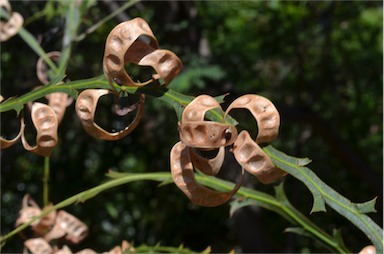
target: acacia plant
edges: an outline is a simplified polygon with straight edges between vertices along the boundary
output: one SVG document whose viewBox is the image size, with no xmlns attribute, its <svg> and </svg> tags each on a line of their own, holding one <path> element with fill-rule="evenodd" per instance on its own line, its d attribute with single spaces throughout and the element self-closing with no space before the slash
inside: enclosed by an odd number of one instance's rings
<svg viewBox="0 0 384 254">
<path fill-rule="evenodd" d="M 1 138 L 1 149 L 6 149 L 21 140 L 24 149 L 45 158 L 43 209 L 28 195 L 24 197 L 16 227 L 13 231 L 1 237 L 1 247 L 11 238 L 19 234 L 25 239 L 24 245 L 31 253 L 72 253 L 66 243 L 78 244 L 90 233 L 86 224 L 62 209 L 72 204 L 97 198 L 98 193 L 135 181 L 150 180 L 165 184 L 173 182 L 192 202 L 200 206 L 215 207 L 232 200 L 231 213 L 242 206 L 255 205 L 274 211 L 288 220 L 294 226 L 286 230 L 309 237 L 322 243 L 328 251 L 343 253 L 350 252 L 338 230 L 330 234 L 315 224 L 293 206 L 285 196 L 283 183 L 285 177 L 294 177 L 305 184 L 313 196 L 313 204 L 311 213 L 325 211 L 327 205 L 356 226 L 371 240 L 372 245 L 362 248 L 361 253 L 383 252 L 382 229 L 366 213 L 375 212 L 375 199 L 364 203 L 353 203 L 323 182 L 307 166 L 311 161 L 307 158 L 298 158 L 287 155 L 270 145 L 278 136 L 280 121 L 279 111 L 270 100 L 259 95 L 249 94 L 238 97 L 225 110 L 220 106 L 226 96 L 211 97 L 205 94 L 193 97 L 166 88 L 182 70 L 182 62 L 174 52 L 161 48 L 148 23 L 140 17 L 116 25 L 106 39 L 103 63 L 103 74 L 93 78 L 71 81 L 66 76 L 66 69 L 71 53 L 71 42 L 76 38 L 79 19 L 73 18 L 79 16 L 78 2 L 69 2 L 67 25 L 64 36 L 70 39 L 61 52 L 45 52 L 27 30 L 22 27 L 22 17 L 13 11 L 8 1 L 2 0 L 1 5 L 2 24 L 0 34 L 1 41 L 6 41 L 17 34 L 40 56 L 37 66 L 37 75 L 42 85 L 31 91 L 17 97 L 2 99 L 0 112 L 15 110 L 20 121 L 19 135 L 11 139 Z M 116 141 L 134 133 L 143 117 L 146 97 L 167 102 L 175 109 L 178 117 L 178 129 L 180 140 L 170 150 L 170 172 L 124 173 L 113 171 L 108 172 L 109 181 L 72 196 L 56 204 L 51 204 L 49 198 L 49 159 L 58 143 L 58 129 L 67 107 L 75 100 L 76 113 L 86 133 L 97 139 Z M 252 174 L 263 184 L 275 184 L 275 196 L 253 189 L 242 187 L 242 176 L 237 184 L 222 180 L 216 176 L 224 165 L 224 157 L 233 156 L 243 170 L 239 174 Z M 115 114 L 122 116 L 134 114 L 132 121 L 120 130 L 109 132 L 96 122 L 98 100 L 103 96 L 113 96 Z M 186 248 L 132 246 L 124 240 L 122 245 L 114 247 L 109 253 L 156 251 L 163 252 L 189 252 Z M 247 109 L 257 122 L 257 130 L 243 130 L 239 132 L 237 128 L 238 121 L 229 114 L 235 109 Z M 154 73 L 145 81 L 133 81 L 127 64 L 152 67 Z M 30 145 L 25 135 L 25 117 L 29 114 L 36 131 L 36 145 Z M 137 94 L 138 100 L 128 105 L 121 105 L 120 100 Z M 76 253 L 97 253 L 91 249 L 85 249 Z M 44 97 L 48 100 L 46 104 L 36 101 Z M 251 138 L 256 132 L 256 139 Z M 215 154 L 209 157 L 206 153 Z"/>
</svg>

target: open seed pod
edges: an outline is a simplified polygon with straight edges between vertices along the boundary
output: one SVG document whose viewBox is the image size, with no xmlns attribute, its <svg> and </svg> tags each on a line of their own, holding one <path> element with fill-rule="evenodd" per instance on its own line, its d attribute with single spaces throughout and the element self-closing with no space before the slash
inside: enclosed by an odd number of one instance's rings
<svg viewBox="0 0 384 254">
<path fill-rule="evenodd" d="M 226 111 L 226 116 L 232 109 L 239 108 L 243 108 L 249 110 L 257 121 L 258 127 L 258 132 L 256 142 L 252 139 L 247 131 L 242 131 L 238 136 L 233 147 L 233 152 L 238 163 L 246 170 L 257 177 L 264 184 L 272 183 L 286 174 L 285 172 L 275 167 L 269 158 L 258 144 L 272 142 L 277 137 L 280 123 L 280 117 L 278 112 L 274 105 L 267 99 L 261 96 L 248 94 L 240 97 L 230 104 Z"/>
<path fill-rule="evenodd" d="M 224 147 L 233 144 L 237 137 L 237 131 L 235 127 L 231 125 L 215 122 L 205 121 L 205 115 L 209 110 L 218 109 L 224 114 L 219 103 L 212 97 L 208 95 L 200 95 L 188 104 L 184 110 L 182 116 L 182 121 L 179 125 L 179 130 L 180 140 L 186 145 L 194 149 L 190 149 L 190 155 L 193 165 L 206 174 L 211 175 L 215 175 L 219 172 L 224 160 L 225 151 Z M 219 150 L 215 158 L 209 159 L 203 157 L 198 154 L 195 149 L 204 150 L 208 150 L 217 149 L 218 147 Z"/>
<path fill-rule="evenodd" d="M 19 216 L 15 223 L 16 227 L 28 222 L 34 217 L 39 215 L 42 212 L 40 208 L 36 203 L 30 196 L 29 194 L 25 194 L 23 198 L 22 204 L 22 208 L 19 212 Z M 39 222 L 39 220 L 35 220 L 37 221 L 32 222 L 31 227 L 36 226 Z"/>
<path fill-rule="evenodd" d="M 276 168 L 268 156 L 256 142 L 252 139 L 247 131 L 242 131 L 235 142 L 233 148 L 233 152 L 238 163 L 247 171 L 258 178 L 262 183 L 267 184 L 271 183 L 284 176 L 287 173 L 277 168 Z"/>
<path fill-rule="evenodd" d="M 81 241 L 87 236 L 88 232 L 88 227 L 82 222 L 74 216 L 62 210 L 60 210 L 57 215 L 56 219 L 56 223 L 61 226 L 61 227 L 64 231 L 66 233 L 65 238 L 67 240 L 75 244 L 79 243 Z"/>
<path fill-rule="evenodd" d="M 257 121 L 258 129 L 259 130 L 256 139 L 256 143 L 260 144 L 265 143 L 269 143 L 276 139 L 278 135 L 280 123 L 280 116 L 277 110 L 271 101 L 264 97 L 257 95 L 252 94 L 248 94 L 240 97 L 233 101 L 227 109 L 225 115 L 226 115 L 233 109 L 238 108 L 245 109 L 249 110 L 256 120 Z"/>
<path fill-rule="evenodd" d="M 121 23 L 114 28 L 107 37 L 105 48 L 103 63 L 103 67 L 104 73 L 111 85 L 113 80 L 122 85 L 129 86 L 143 86 L 152 80 L 145 82 L 134 82 L 127 73 L 124 66 L 127 63 L 133 63 L 142 66 L 151 66 L 158 73 L 152 77 L 156 79 L 162 78 L 167 86 L 182 69 L 182 64 L 179 58 L 173 52 L 166 50 L 157 50 L 159 46 L 157 40 L 146 21 L 141 18 L 134 19 Z"/>
<path fill-rule="evenodd" d="M 24 135 L 24 132 L 22 132 L 22 142 L 25 149 L 38 155 L 43 156 L 50 156 L 53 150 L 56 145 L 58 140 L 57 133 L 58 125 L 58 121 L 55 113 L 53 109 L 49 106 L 42 103 L 35 102 L 32 106 L 32 110 L 31 114 L 32 120 L 37 132 L 36 141 L 36 145 L 32 147 L 28 143 Z M 24 124 L 23 119 L 22 120 L 22 124 Z"/>
<path fill-rule="evenodd" d="M 21 120 L 20 123 L 20 130 L 18 134 L 12 139 L 6 139 L 0 136 L 0 149 L 4 149 L 9 147 L 15 144 L 19 139 L 24 131 L 25 127 L 24 123 Z"/>
<path fill-rule="evenodd" d="M 0 21 L 0 41 L 5 41 L 12 37 L 13 36 L 19 31 L 23 24 L 23 18 L 19 13 L 15 12 L 12 13 L 11 7 L 8 1 L 4 0 L 0 0 L 0 8 L 4 8 L 10 16 L 9 20 L 7 21 Z"/>
<path fill-rule="evenodd" d="M 100 139 L 107 140 L 111 141 L 120 139 L 126 136 L 136 128 L 140 121 L 143 113 L 144 107 L 144 95 L 140 95 L 140 100 L 137 104 L 137 109 L 135 117 L 131 123 L 124 129 L 117 132 L 111 133 L 106 131 L 99 126 L 95 123 L 94 118 L 98 100 L 102 96 L 111 92 L 109 90 L 99 89 L 87 89 L 80 93 L 77 99 L 75 109 L 76 107 L 76 112 L 86 132 L 92 136 Z"/>
<path fill-rule="evenodd" d="M 220 205 L 228 201 L 237 191 L 241 187 L 241 182 L 236 185 L 232 191 L 226 192 L 220 192 L 212 190 L 201 185 L 196 181 L 189 151 L 189 148 L 181 142 L 177 142 L 173 147 L 171 151 L 170 156 L 171 171 L 173 179 L 178 188 L 183 191 L 188 198 L 194 203 L 201 206 L 212 207 Z"/>
<path fill-rule="evenodd" d="M 41 253 L 48 254 L 53 254 L 53 249 L 49 244 L 47 241 L 42 238 L 32 238 L 30 239 L 29 239 L 24 242 L 24 246 L 33 254 L 43 254 Z"/>
<path fill-rule="evenodd" d="M 37 76 L 41 83 L 46 84 L 48 84 L 50 81 L 48 75 L 48 67 L 43 57 L 40 57 L 37 62 L 36 67 L 36 72 Z M 51 51 L 46 54 L 48 58 L 49 58 L 54 62 L 55 62 L 59 61 L 61 54 L 59 51 Z"/>
<path fill-rule="evenodd" d="M 24 126 L 21 122 L 20 125 L 20 130 L 16 137 L 10 140 L 4 138 L 0 136 L 0 149 L 4 149 L 9 147 L 16 143 L 20 137 L 22 132 L 24 131 Z M 3 4 L 5 5 L 4 8 L 7 6 L 4 4 L 8 4 L 9 5 L 8 1 L 0 0 L 0 8 L 1 8 Z M 0 104 L 4 99 L 4 97 L 0 95 Z M 5 3 L 3 3 L 4 1 Z M 9 7 L 10 9 L 10 6 Z"/>
<path fill-rule="evenodd" d="M 48 104 L 54 111 L 57 117 L 58 121 L 60 124 L 64 116 L 67 106 L 71 104 L 73 100 L 72 97 L 69 97 L 68 94 L 60 92 L 55 92 L 57 93 L 53 93 L 49 94 L 46 96 L 48 100 Z"/>
</svg>

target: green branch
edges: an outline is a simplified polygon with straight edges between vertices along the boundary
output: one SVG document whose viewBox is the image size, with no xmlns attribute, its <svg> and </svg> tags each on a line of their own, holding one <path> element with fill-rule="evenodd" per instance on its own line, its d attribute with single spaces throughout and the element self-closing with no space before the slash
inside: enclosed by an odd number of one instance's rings
<svg viewBox="0 0 384 254">
<path fill-rule="evenodd" d="M 258 191 L 243 187 L 238 190 L 237 197 L 241 200 L 245 198 L 255 202 L 246 204 L 258 205 L 262 207 L 278 213 L 282 215 L 294 224 L 302 227 L 309 232 L 316 238 L 326 244 L 331 251 L 342 253 L 348 253 L 348 250 L 320 228 L 318 227 L 292 206 L 287 203 L 287 200 L 281 199 L 281 193 L 282 189 L 277 189 L 277 197 L 272 196 Z M 162 182 L 172 182 L 172 177 L 170 172 L 142 173 L 137 173 L 133 174 L 129 173 L 123 173 L 111 172 L 107 175 L 112 178 L 114 178 L 107 182 L 85 191 L 79 193 L 59 203 L 37 216 L 33 218 L 27 223 L 23 224 L 0 239 L 0 244 L 2 245 L 13 236 L 19 233 L 27 227 L 34 221 L 50 213 L 51 211 L 61 209 L 70 205 L 85 201 L 94 197 L 102 192 L 118 186 L 137 181 L 148 180 Z M 203 175 L 197 175 L 196 178 L 200 183 L 208 187 L 218 190 L 231 190 L 234 184 L 217 178 Z"/>
</svg>

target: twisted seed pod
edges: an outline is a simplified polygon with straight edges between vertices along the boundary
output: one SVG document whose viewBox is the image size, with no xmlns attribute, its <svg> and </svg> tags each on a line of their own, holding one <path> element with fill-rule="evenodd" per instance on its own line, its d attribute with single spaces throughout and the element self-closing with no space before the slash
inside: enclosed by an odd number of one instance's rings
<svg viewBox="0 0 384 254">
<path fill-rule="evenodd" d="M 241 108 L 249 110 L 252 114 L 256 120 L 258 125 L 258 134 L 255 142 L 259 144 L 264 143 L 269 143 L 276 139 L 278 135 L 279 128 L 280 122 L 280 118 L 279 114 L 277 110 L 271 101 L 264 97 L 258 95 L 248 94 L 238 98 L 230 104 L 226 111 L 225 116 L 233 109 L 237 108 Z"/>
<path fill-rule="evenodd" d="M 220 205 L 228 201 L 237 191 L 240 187 L 241 183 L 237 184 L 234 189 L 228 192 L 220 192 L 209 189 L 199 184 L 196 180 L 194 176 L 193 166 L 191 160 L 188 147 L 181 142 L 177 142 L 173 147 L 171 151 L 170 156 L 171 171 L 173 179 L 178 188 L 183 191 L 188 198 L 194 203 L 201 206 L 211 207 Z"/>
<path fill-rule="evenodd" d="M 53 109 L 47 105 L 40 103 L 35 102 L 32 106 L 32 110 L 31 114 L 32 120 L 37 132 L 36 141 L 36 146 L 32 147 L 28 144 L 27 140 L 25 139 L 24 132 L 22 134 L 22 143 L 25 149 L 34 153 L 41 156 L 50 156 L 53 150 L 57 143 L 58 137 L 57 138 L 58 121 L 55 113 Z M 22 120 L 22 124 L 24 124 L 23 119 Z"/>
<path fill-rule="evenodd" d="M 15 144 L 19 139 L 24 131 L 25 127 L 24 123 L 22 122 L 20 122 L 20 130 L 16 137 L 10 140 L 8 140 L 2 137 L 0 137 L 0 148 L 3 149 L 7 148 Z"/>
<path fill-rule="evenodd" d="M 55 92 L 57 93 L 52 93 L 46 96 L 48 100 L 48 104 L 54 111 L 58 120 L 58 122 L 59 124 L 62 120 L 64 116 L 66 109 L 67 106 L 72 102 L 72 98 L 67 96 L 69 95 L 68 94 L 60 92 Z"/>
<path fill-rule="evenodd" d="M 205 158 L 196 153 L 193 148 L 189 148 L 189 151 L 191 159 L 192 164 L 201 171 L 205 174 L 213 176 L 217 174 L 220 170 L 223 164 L 225 156 L 225 149 L 224 147 L 220 147 L 217 154 L 214 158 L 210 159 Z"/>
<path fill-rule="evenodd" d="M 29 249 L 30 250 L 32 254 L 42 254 L 40 253 L 48 254 L 52 254 L 54 253 L 52 247 L 48 244 L 47 240 L 46 242 L 43 238 L 33 238 L 26 240 L 24 243 L 25 247 Z"/>
<path fill-rule="evenodd" d="M 7 12 L 9 15 L 12 11 L 11 6 L 8 0 L 0 0 L 0 8 L 4 8 Z"/>
<path fill-rule="evenodd" d="M 204 173 L 210 175 L 216 175 L 219 171 L 224 161 L 225 152 L 224 147 L 233 144 L 237 137 L 237 131 L 235 127 L 227 124 L 205 121 L 204 118 L 207 111 L 217 108 L 221 110 L 221 106 L 215 99 L 208 95 L 200 95 L 187 105 L 182 114 L 182 122 L 179 126 L 179 130 L 180 140 L 189 147 L 200 148 L 200 149 L 209 150 L 213 148 L 219 148 L 219 151 L 216 157 L 212 159 L 207 159 L 199 155 L 192 149 L 190 149 L 191 162 Z"/>
<path fill-rule="evenodd" d="M 208 95 L 199 95 L 186 106 L 183 112 L 182 117 L 182 123 L 188 122 L 191 121 L 204 121 L 204 118 L 207 111 L 211 110 L 216 108 L 221 109 L 221 107 L 219 103 L 212 97 Z M 223 114 L 225 113 L 221 110 Z"/>
<path fill-rule="evenodd" d="M 103 62 L 103 72 L 112 86 L 112 80 L 115 80 L 119 83 L 126 86 L 142 86 L 152 81 L 140 83 L 142 82 L 134 82 L 127 73 L 123 65 L 127 63 L 132 63 L 144 66 L 152 66 L 158 74 L 153 77 L 155 79 L 162 78 L 167 86 L 182 69 L 182 64 L 179 58 L 173 53 L 167 50 L 157 50 L 159 46 L 157 40 L 146 21 L 140 18 L 136 18 L 122 23 L 121 23 L 114 28 L 107 37 Z"/>
<path fill-rule="evenodd" d="M 76 112 L 86 132 L 92 136 L 97 138 L 111 141 L 120 139 L 126 136 L 136 128 L 140 121 L 143 113 L 144 107 L 144 95 L 142 95 L 139 103 L 135 117 L 131 123 L 124 129 L 117 132 L 111 133 L 106 131 L 99 126 L 94 122 L 94 117 L 96 109 L 97 103 L 100 97 L 109 93 L 109 90 L 99 89 L 87 89 L 80 93 L 77 99 L 75 109 L 76 107 Z"/>
<path fill-rule="evenodd" d="M 224 147 L 233 144 L 237 137 L 237 129 L 233 126 L 226 124 L 214 122 L 204 121 L 197 121 L 195 122 L 188 122 L 179 124 L 179 130 L 180 140 L 186 145 L 190 147 L 199 148 L 215 148 Z"/>
<path fill-rule="evenodd" d="M 80 251 L 76 252 L 76 254 L 96 254 L 98 253 L 93 250 L 88 248 L 86 249 L 84 249 Z"/>
<path fill-rule="evenodd" d="M 11 7 L 8 1 L 4 0 L 0 0 L 0 8 L 4 8 L 11 17 L 10 18 L 7 22 L 3 21 L 0 21 L 0 41 L 5 41 L 12 37 L 13 36 L 18 32 L 23 24 L 23 18 L 19 13 L 15 12 L 11 13 Z"/>
<path fill-rule="evenodd" d="M 275 167 L 270 159 L 256 142 L 252 139 L 247 131 L 242 131 L 238 136 L 234 144 L 233 148 L 233 152 L 238 163 L 246 170 L 250 173 L 256 176 L 262 183 L 267 184 L 272 183 L 286 174 L 285 172 Z"/>
<path fill-rule="evenodd" d="M 68 246 L 64 245 L 61 249 L 55 250 L 55 254 L 73 254 L 72 252 Z"/>
<path fill-rule="evenodd" d="M 43 57 L 40 57 L 37 62 L 36 67 L 36 72 L 37 76 L 41 83 L 46 84 L 47 84 L 51 81 L 49 81 L 48 73 L 47 75 L 48 68 Z M 61 55 L 62 54 L 58 51 L 51 51 L 46 54 L 48 58 L 50 58 L 52 61 L 57 62 L 59 59 Z"/>
<path fill-rule="evenodd" d="M 359 254 L 376 254 L 376 249 L 373 245 L 369 245 L 365 247 L 361 250 L 360 250 Z"/>
<path fill-rule="evenodd" d="M 66 234 L 65 238 L 69 241 L 75 244 L 79 243 L 81 241 L 87 236 L 88 232 L 88 227 L 82 222 L 74 216 L 62 210 L 61 209 L 58 213 L 56 220 L 56 223 L 60 225 L 65 232 Z"/>
<path fill-rule="evenodd" d="M 34 217 L 38 215 L 42 212 L 38 205 L 36 203 L 30 196 L 29 194 L 25 194 L 23 198 L 22 204 L 22 208 L 19 212 L 19 216 L 15 223 L 16 227 L 17 227 L 27 222 L 28 222 Z M 35 220 L 37 221 L 32 222 L 31 227 L 36 226 L 39 222 L 39 220 Z"/>
</svg>

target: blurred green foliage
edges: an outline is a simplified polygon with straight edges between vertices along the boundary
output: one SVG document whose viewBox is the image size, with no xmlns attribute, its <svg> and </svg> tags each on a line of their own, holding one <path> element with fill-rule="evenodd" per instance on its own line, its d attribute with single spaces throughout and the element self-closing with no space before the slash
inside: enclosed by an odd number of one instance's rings
<svg viewBox="0 0 384 254">
<path fill-rule="evenodd" d="M 362 202 L 378 196 L 377 213 L 371 217 L 382 226 L 383 137 L 382 118 L 383 111 L 382 84 L 382 2 L 302 1 L 295 2 L 275 1 L 200 1 L 196 2 L 176 1 L 152 2 L 143 1 L 121 13 L 79 42 L 74 44 L 67 71 L 68 78 L 72 80 L 88 78 L 101 74 L 105 39 L 112 28 L 121 21 L 138 16 L 147 19 L 162 48 L 173 50 L 183 60 L 184 70 L 170 86 L 177 91 L 196 96 L 203 93 L 215 96 L 227 93 L 226 103 L 244 93 L 257 93 L 269 98 L 280 111 L 282 123 L 280 135 L 274 146 L 292 155 L 309 157 L 313 160 L 311 167 L 322 180 L 353 201 Z M 189 249 L 201 251 L 212 245 L 212 252 L 227 252 L 234 248 L 240 252 L 320 252 L 325 250 L 310 239 L 283 232 L 289 223 L 271 212 L 248 206 L 229 218 L 228 205 L 212 208 L 195 207 L 174 185 L 159 187 L 153 182 L 137 182 L 102 194 L 84 203 L 66 208 L 90 226 L 90 236 L 73 250 L 89 247 L 101 251 L 108 250 L 125 239 L 136 244 L 179 246 L 182 242 Z M 74 194 L 94 186 L 105 180 L 104 176 L 108 169 L 125 172 L 165 171 L 169 169 L 169 150 L 178 141 L 177 118 L 172 108 L 160 101 L 147 98 L 144 119 L 132 134 L 120 141 L 110 142 L 93 139 L 84 132 L 71 104 L 59 129 L 60 142 L 51 159 L 51 202 L 56 203 Z M 1 151 L 1 235 L 13 230 L 24 193 L 29 193 L 41 204 L 42 192 L 43 159 L 24 151 L 19 143 L 13 147 Z M 1 94 L 6 98 L 20 95 L 40 85 L 35 74 L 35 66 L 38 56 L 16 35 L 1 45 Z M 61 49 L 65 22 L 64 5 L 61 1 L 12 1 L 12 9 L 25 17 L 25 28 L 37 38 L 46 52 Z M 355 227 L 334 212 L 314 214 L 308 216 L 330 233 L 335 228 L 341 229 L 347 247 L 356 253 L 370 242 Z M 79 29 L 80 34 L 121 5 L 120 1 L 89 1 Z M 295 206 L 305 214 L 309 214 L 312 202 L 310 193 L 302 184 L 288 176 L 285 185 L 288 197 Z M 3 136 L 12 137 L 20 127 L 12 111 L 1 115 L 1 131 Z M 4 252 L 22 252 L 22 239 L 16 236 L 4 247 Z M 273 186 L 262 186 L 253 178 L 248 177 L 245 185 L 273 193 Z M 228 159 L 222 178 L 232 178 L 237 169 Z M 111 129 L 120 124 L 117 118 L 109 122 Z"/>
</svg>

